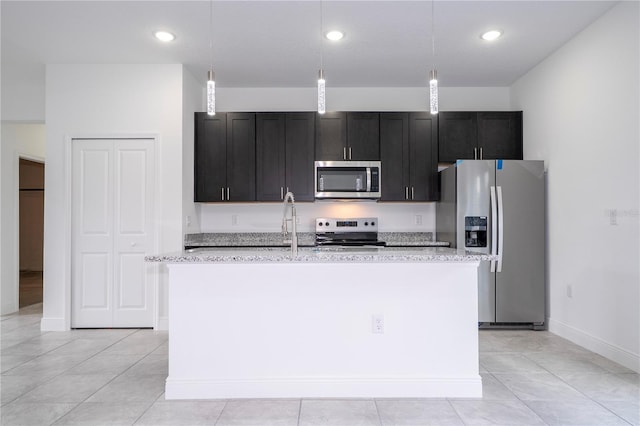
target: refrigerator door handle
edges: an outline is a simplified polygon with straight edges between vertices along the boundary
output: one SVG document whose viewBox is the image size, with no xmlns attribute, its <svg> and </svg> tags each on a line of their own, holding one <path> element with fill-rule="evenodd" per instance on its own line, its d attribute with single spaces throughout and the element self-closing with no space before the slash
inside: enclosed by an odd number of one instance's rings
<svg viewBox="0 0 640 426">
<path fill-rule="evenodd" d="M 501 186 L 497 186 L 498 215 L 498 255 L 499 257 L 497 263 L 497 272 L 501 272 L 502 268 L 502 264 L 504 247 L 504 206 L 503 199 L 502 190 Z"/>
<path fill-rule="evenodd" d="M 491 255 L 497 255 L 497 217 L 496 192 L 496 187 L 491 185 L 490 190 L 491 216 Z M 496 261 L 490 261 L 490 269 L 492 273 L 496 271 Z"/>
</svg>

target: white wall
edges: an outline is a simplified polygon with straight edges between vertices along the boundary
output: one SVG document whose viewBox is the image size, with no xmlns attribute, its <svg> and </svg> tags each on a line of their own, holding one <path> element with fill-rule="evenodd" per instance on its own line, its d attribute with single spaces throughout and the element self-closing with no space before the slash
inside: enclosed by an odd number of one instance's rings
<svg viewBox="0 0 640 426">
<path fill-rule="evenodd" d="M 392 87 L 372 88 L 335 88 L 327 87 L 327 111 L 425 111 L 428 106 L 428 88 L 396 88 Z M 317 92 L 315 88 L 216 88 L 216 106 L 221 111 L 315 111 L 317 107 Z M 510 95 L 508 87 L 441 87 L 439 91 L 440 102 L 439 106 L 441 111 L 484 110 L 510 110 Z"/>
<path fill-rule="evenodd" d="M 639 371 L 640 336 L 639 209 L 639 147 L 640 143 L 639 70 L 639 2 L 622 2 L 513 85 L 512 98 L 514 108 L 523 110 L 528 124 L 524 129 L 524 158 L 544 159 L 548 170 L 548 238 L 549 330 Z"/>
<path fill-rule="evenodd" d="M 194 113 L 197 111 L 202 111 L 202 100 L 201 91 L 203 86 L 198 82 L 192 74 L 185 69 L 183 76 L 183 90 L 182 95 L 183 101 L 182 116 L 183 124 L 182 165 L 184 172 L 182 178 L 183 212 L 183 229 L 184 233 L 198 233 L 200 228 L 198 215 L 196 211 L 196 206 L 193 200 L 194 184 L 194 142 L 195 126 Z"/>
<path fill-rule="evenodd" d="M 413 231 L 418 232 L 435 232 L 435 203 L 386 203 L 364 202 L 338 202 L 323 201 L 312 203 L 296 203 L 296 211 L 300 223 L 297 229 L 301 232 L 315 232 L 315 217 L 379 217 L 379 232 Z M 283 213 L 283 203 L 263 203 L 257 204 L 229 203 L 227 204 L 199 204 L 202 232 L 280 232 Z M 416 216 L 420 216 L 420 224 L 416 224 Z"/>
<path fill-rule="evenodd" d="M 316 202 L 317 203 L 297 203 L 297 212 L 301 222 L 299 231 L 314 232 L 314 217 L 340 217 L 371 216 L 380 217 L 380 232 L 403 231 L 435 232 L 435 203 L 366 203 Z M 279 232 L 283 207 L 277 203 L 255 204 L 198 204 L 199 220 L 202 232 Z M 329 110 L 350 111 L 425 111 L 427 106 L 427 88 L 327 88 L 327 104 Z M 217 92 L 217 107 L 222 111 L 313 111 L 316 107 L 316 88 L 219 88 Z M 452 88 L 442 87 L 440 91 L 440 110 L 509 110 L 511 106 L 509 88 L 500 87 L 488 88 Z M 185 174 L 192 178 L 192 164 L 185 164 Z M 420 216 L 420 224 L 416 223 L 416 215 Z"/>
<path fill-rule="evenodd" d="M 44 124 L 36 123 L 14 123 L 2 122 L 1 127 L 0 179 L 1 191 L 0 207 L 1 211 L 0 220 L 1 247 L 0 252 L 0 313 L 3 315 L 17 311 L 19 306 L 18 294 L 19 286 L 19 226 L 18 214 L 19 198 L 19 157 L 41 161 L 45 159 L 45 129 Z"/>
<path fill-rule="evenodd" d="M 0 85 L 2 94 L 0 102 L 2 109 L 2 121 L 8 121 L 37 122 L 44 122 L 45 114 L 45 67 L 43 64 L 17 65 L 6 62 L 2 62 L 2 72 Z M 30 84 L 25 84 L 26 80 Z"/>
<path fill-rule="evenodd" d="M 65 183 L 69 169 L 69 138 L 80 136 L 89 137 L 149 135 L 157 135 L 157 219 L 161 232 L 156 246 L 159 252 L 177 251 L 182 247 L 182 179 L 183 115 L 182 111 L 183 65 L 48 65 L 46 79 L 46 138 L 45 245 L 43 330 L 66 330 L 70 324 L 70 264 L 69 193 Z M 166 291 L 166 269 L 160 266 L 160 295 Z M 159 315 L 161 319 L 167 316 L 161 305 Z"/>
</svg>

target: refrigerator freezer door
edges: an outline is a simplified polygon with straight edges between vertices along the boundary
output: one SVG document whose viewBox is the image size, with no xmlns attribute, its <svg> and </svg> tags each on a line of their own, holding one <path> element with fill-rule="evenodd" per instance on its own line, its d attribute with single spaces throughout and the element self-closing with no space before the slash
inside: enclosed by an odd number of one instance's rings
<svg viewBox="0 0 640 426">
<path fill-rule="evenodd" d="M 498 160 L 496 170 L 496 185 L 502 188 L 502 209 L 503 232 L 501 237 L 502 243 L 502 270 L 496 273 L 496 322 L 542 323 L 545 319 L 545 286 L 544 243 L 545 228 L 544 217 L 545 205 L 544 192 L 544 167 L 542 161 Z"/>
<path fill-rule="evenodd" d="M 457 236 L 456 247 L 465 249 L 465 217 L 476 216 L 492 218 L 490 188 L 495 185 L 495 160 L 460 161 L 457 166 L 457 205 L 456 218 Z M 495 274 L 490 272 L 490 262 L 481 262 L 478 271 L 479 322 L 495 322 Z M 489 237 L 485 248 L 466 248 L 488 254 L 494 249 L 494 242 Z M 487 225 L 487 235 L 492 235 L 494 225 L 489 218 Z"/>
</svg>

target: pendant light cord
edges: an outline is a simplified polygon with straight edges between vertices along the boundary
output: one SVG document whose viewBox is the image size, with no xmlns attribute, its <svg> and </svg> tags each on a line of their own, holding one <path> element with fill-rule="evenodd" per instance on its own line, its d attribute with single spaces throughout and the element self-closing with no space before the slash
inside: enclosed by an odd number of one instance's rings
<svg viewBox="0 0 640 426">
<path fill-rule="evenodd" d="M 322 71 L 323 67 L 323 1 L 321 0 L 320 3 L 320 54 L 321 52 L 320 59 L 320 68 Z"/>
<path fill-rule="evenodd" d="M 434 8 L 435 0 L 431 0 L 431 30 L 432 52 L 432 63 L 433 67 L 431 68 L 435 69 L 435 25 L 434 12 Z"/>
<path fill-rule="evenodd" d="M 213 0 L 210 0 L 209 15 L 209 40 L 210 60 L 210 70 L 213 70 Z"/>
</svg>

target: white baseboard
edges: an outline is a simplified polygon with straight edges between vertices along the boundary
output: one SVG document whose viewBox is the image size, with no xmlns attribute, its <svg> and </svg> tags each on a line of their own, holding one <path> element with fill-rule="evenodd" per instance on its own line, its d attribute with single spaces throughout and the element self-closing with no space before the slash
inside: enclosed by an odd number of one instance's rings
<svg viewBox="0 0 640 426">
<path fill-rule="evenodd" d="M 239 398 L 398 398 L 427 398 L 431 397 L 482 398 L 482 380 L 479 375 L 475 377 L 446 378 L 344 378 L 290 377 L 250 380 L 203 380 L 166 378 L 165 399 L 216 399 Z"/>
<path fill-rule="evenodd" d="M 41 331 L 67 331 L 71 329 L 67 324 L 64 318 L 49 318 L 43 317 L 41 321 Z"/>
<path fill-rule="evenodd" d="M 640 372 L 640 355 L 626 350 L 574 327 L 556 320 L 550 318 L 548 323 L 549 331 L 559 336 L 567 339 L 587 349 L 605 357 L 634 371 Z"/>
<path fill-rule="evenodd" d="M 156 326 L 155 330 L 168 331 L 169 327 L 169 318 L 167 317 L 159 317 Z"/>
</svg>

